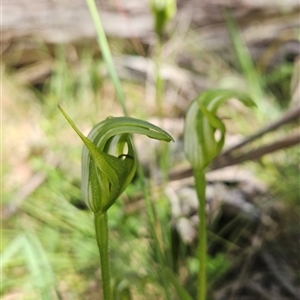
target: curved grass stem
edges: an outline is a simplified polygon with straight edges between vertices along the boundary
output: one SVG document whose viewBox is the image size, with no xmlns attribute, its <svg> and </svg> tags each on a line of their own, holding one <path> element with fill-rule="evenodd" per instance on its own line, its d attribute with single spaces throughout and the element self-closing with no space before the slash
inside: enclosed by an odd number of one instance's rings
<svg viewBox="0 0 300 300">
<path fill-rule="evenodd" d="M 197 300 L 206 300 L 206 251 L 207 247 L 206 228 L 206 201 L 205 194 L 206 186 L 205 173 L 203 169 L 199 170 L 194 170 L 194 174 L 197 194 L 199 203 L 198 211 L 199 223 L 199 229 L 198 227 L 199 236 L 198 257 L 199 261 L 198 284 L 198 295 Z"/>
<path fill-rule="evenodd" d="M 113 61 L 107 39 L 101 21 L 96 4 L 95 5 L 95 0 L 86 0 L 92 19 L 94 23 L 97 34 L 99 47 L 100 47 L 109 75 L 113 83 L 116 92 L 117 98 L 121 106 L 125 116 L 128 115 L 125 100 L 125 96 L 118 76 L 115 70 Z"/>
<path fill-rule="evenodd" d="M 98 246 L 100 255 L 101 271 L 102 276 L 102 280 L 103 300 L 111 300 L 112 298 L 110 279 L 110 273 L 109 250 L 109 240 L 108 221 L 107 212 L 95 214 L 94 219 L 95 224 L 96 236 Z"/>
</svg>

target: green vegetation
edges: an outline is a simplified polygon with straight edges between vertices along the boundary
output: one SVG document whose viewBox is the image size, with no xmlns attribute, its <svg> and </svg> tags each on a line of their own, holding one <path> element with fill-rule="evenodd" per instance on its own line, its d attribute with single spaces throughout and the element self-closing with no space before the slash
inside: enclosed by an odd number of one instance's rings
<svg viewBox="0 0 300 300">
<path fill-rule="evenodd" d="M 199 204 L 198 212 L 199 222 L 198 236 L 200 240 L 198 254 L 199 261 L 198 288 L 198 300 L 205 300 L 207 295 L 206 288 L 206 254 L 207 250 L 206 231 L 206 197 L 205 193 L 206 187 L 205 170 L 213 160 L 222 150 L 225 140 L 226 129 L 224 124 L 216 115 L 219 106 L 226 101 L 232 98 L 238 99 L 247 106 L 255 106 L 254 102 L 247 96 L 237 92 L 228 90 L 214 89 L 216 90 L 206 91 L 193 101 L 188 110 L 185 121 L 184 140 L 184 148 L 186 156 L 192 165 L 195 181 L 195 187 L 197 192 Z M 219 137 L 216 136 L 216 132 L 220 133 Z"/>
<path fill-rule="evenodd" d="M 96 236 L 99 249 L 101 264 L 103 292 L 103 299 L 112 299 L 110 275 L 109 242 L 108 215 L 107 214 L 108 210 L 123 192 L 132 180 L 137 168 L 137 158 L 131 138 L 131 134 L 141 134 L 153 139 L 171 141 L 172 137 L 167 133 L 161 129 L 147 122 L 127 117 L 111 118 L 105 120 L 96 125 L 87 138 L 83 135 L 61 107 L 60 109 L 67 120 L 85 144 L 82 156 L 82 179 L 81 188 L 84 199 L 87 205 L 94 213 Z"/>
<path fill-rule="evenodd" d="M 191 29 L 186 36 L 189 52 L 206 66 L 204 73 L 214 84 L 215 88 L 206 89 L 193 100 L 186 111 L 165 110 L 166 85 L 160 71 L 163 67 L 164 33 L 166 26 L 175 14 L 174 1 L 165 1 L 165 8 L 158 7 L 158 0 L 152 3 L 157 39 L 156 49 L 151 59 L 156 67 L 154 79 L 155 94 L 152 106 L 145 101 L 145 85 L 125 78 L 121 83 L 115 70 L 109 46 L 119 43 L 120 54 L 135 52 L 124 41 L 107 41 L 93 1 L 87 1 L 97 30 L 101 55 L 90 47 L 56 46 L 51 74 L 41 86 L 24 83 L 18 76 L 18 70 L 4 65 L 1 70 L 4 89 L 4 109 L 9 118 L 3 140 L 3 157 L 13 157 L 3 162 L 3 216 L 1 258 L 3 274 L 1 296 L 16 299 L 101 299 L 101 293 L 104 299 L 183 299 L 214 299 L 216 290 L 243 265 L 240 277 L 246 276 L 255 254 L 262 251 L 265 236 L 259 236 L 265 229 L 267 246 L 277 234 L 284 242 L 287 237 L 298 238 L 292 223 L 287 224 L 264 213 L 266 223 L 256 231 L 239 214 L 215 232 L 214 227 L 222 216 L 213 217 L 214 211 L 206 213 L 205 173 L 223 148 L 227 133 L 251 134 L 283 111 L 282 98 L 286 101 L 292 70 L 291 64 L 281 63 L 280 71 L 269 73 L 257 69 L 241 38 L 233 18 L 227 17 L 228 27 L 233 45 L 229 60 L 211 52 L 207 53 L 192 42 L 194 33 Z M 270 186 L 270 198 L 257 204 L 262 210 L 264 204 L 283 210 L 285 214 L 290 214 L 293 223 L 299 215 L 299 167 L 293 163 L 299 159 L 299 149 L 292 148 L 243 164 Z M 170 168 L 190 161 L 193 171 L 199 206 L 198 211 L 199 226 L 196 239 L 190 244 L 184 242 L 176 235 L 168 185 Z M 150 150 L 146 168 L 139 161 L 132 135 L 143 135 L 157 140 L 172 141 L 171 136 L 160 128 L 142 120 L 157 116 L 161 119 L 185 115 L 184 150 L 180 149 L 180 160 L 176 159 L 172 151 L 173 143 L 150 147 L 146 143 L 142 151 Z M 262 141 L 269 142 L 295 129 L 292 123 L 287 129 L 279 130 Z M 247 106 L 257 105 L 255 109 L 244 109 L 243 105 L 220 105 L 234 97 Z M 38 51 L 48 58 L 53 57 L 43 44 Z M 57 108 L 58 102 L 68 111 L 68 115 Z M 70 57 L 75 50 L 77 57 L 75 64 Z M 25 150 L 22 142 L 25 136 L 29 140 Z M 292 250 L 284 249 L 292 257 L 298 256 Z M 252 234 L 251 243 L 242 243 Z M 81 164 L 82 141 L 85 143 Z M 11 103 L 18 102 L 18 108 L 14 109 Z M 277 87 L 282 87 L 281 92 L 276 95 Z M 69 123 L 82 140 L 73 133 Z M 30 125 L 34 128 L 29 139 Z M 103 71 L 108 70 L 108 79 Z M 258 148 L 262 142 L 255 142 Z M 101 263 L 99 268 L 99 250 Z"/>
</svg>

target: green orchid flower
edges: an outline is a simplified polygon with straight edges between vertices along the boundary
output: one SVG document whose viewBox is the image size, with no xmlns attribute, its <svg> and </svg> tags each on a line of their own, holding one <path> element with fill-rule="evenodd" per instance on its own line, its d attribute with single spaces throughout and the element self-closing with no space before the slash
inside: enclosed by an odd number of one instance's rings
<svg viewBox="0 0 300 300">
<path fill-rule="evenodd" d="M 255 106 L 255 103 L 245 94 L 235 91 L 223 89 L 215 89 L 213 90 L 208 90 L 203 93 L 192 102 L 189 108 L 185 119 L 184 142 L 184 150 L 187 158 L 195 169 L 205 169 L 221 151 L 224 145 L 226 129 L 222 120 L 217 117 L 216 113 L 219 106 L 230 99 L 234 98 L 237 99 L 247 106 Z M 218 130 L 219 136 L 215 135 Z"/>
<path fill-rule="evenodd" d="M 154 125 L 144 121 L 127 117 L 108 118 L 95 126 L 87 137 L 83 135 L 63 109 L 59 106 L 61 111 L 71 126 L 82 140 L 84 144 L 82 155 L 82 181 L 81 188 L 84 199 L 89 208 L 94 212 L 94 220 L 97 244 L 99 249 L 101 266 L 103 298 L 105 300 L 111 300 L 112 296 L 110 280 L 109 237 L 108 222 L 107 211 L 115 202 L 131 181 L 136 171 L 137 165 L 137 157 L 131 137 L 132 134 L 140 134 L 145 135 L 151 138 L 168 142 L 174 139 L 165 131 Z"/>
<path fill-rule="evenodd" d="M 214 160 L 222 150 L 224 145 L 226 130 L 225 126 L 221 119 L 216 115 L 217 111 L 221 104 L 232 98 L 237 99 L 247 106 L 255 106 L 255 103 L 246 95 L 236 91 L 221 89 L 207 90 L 194 100 L 191 104 L 186 115 L 184 133 L 184 149 L 186 157 L 191 163 L 194 173 L 195 183 L 199 204 L 198 210 L 199 224 L 198 230 L 199 238 L 198 256 L 199 260 L 198 285 L 198 293 L 197 300 L 206 300 L 206 252 L 207 248 L 206 233 L 206 204 L 205 191 L 206 187 L 205 170 L 210 163 Z M 218 131 L 219 136 L 215 135 Z"/>
<path fill-rule="evenodd" d="M 166 25 L 168 21 L 172 19 L 175 16 L 176 12 L 176 1 L 174 0 L 151 0 L 151 11 L 154 17 L 155 23 L 154 28 L 155 26 L 155 31 L 158 35 L 161 39 L 162 38 L 163 32 Z"/>
<path fill-rule="evenodd" d="M 92 130 L 87 137 L 82 134 L 63 109 L 60 106 L 60 109 L 70 124 L 82 140 L 84 144 L 82 155 L 82 181 L 81 188 L 84 200 L 90 209 L 95 213 L 101 213 L 106 212 L 126 188 L 131 181 L 136 171 L 137 163 L 137 159 L 136 152 L 133 145 L 131 134 L 140 134 L 145 135 L 151 138 L 168 142 L 174 139 L 166 132 L 158 127 L 145 121 L 127 117 L 110 117 L 96 125 Z"/>
</svg>

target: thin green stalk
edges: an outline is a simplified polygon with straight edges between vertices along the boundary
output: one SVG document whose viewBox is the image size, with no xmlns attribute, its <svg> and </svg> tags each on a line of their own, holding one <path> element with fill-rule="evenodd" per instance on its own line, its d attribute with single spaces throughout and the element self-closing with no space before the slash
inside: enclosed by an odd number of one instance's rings
<svg viewBox="0 0 300 300">
<path fill-rule="evenodd" d="M 203 169 L 198 170 L 194 170 L 195 183 L 199 204 L 198 210 L 199 224 L 199 230 L 198 228 L 199 236 L 199 242 L 198 255 L 199 261 L 200 267 L 199 265 L 198 280 L 198 295 L 197 300 L 206 300 L 206 251 L 207 247 L 206 228 L 206 203 L 205 192 L 206 186 L 205 173 Z"/>
<path fill-rule="evenodd" d="M 111 300 L 112 298 L 110 279 L 110 274 L 109 251 L 109 240 L 108 221 L 107 212 L 95 214 L 94 219 L 95 224 L 96 236 L 98 246 L 100 255 L 101 271 L 102 276 L 102 280 L 103 300 Z"/>
<path fill-rule="evenodd" d="M 154 208 L 149 198 L 149 195 L 146 187 L 144 174 L 141 165 L 139 165 L 137 170 L 142 182 L 142 187 L 143 195 L 145 200 L 147 213 L 148 215 L 150 227 L 151 232 L 154 239 L 154 244 L 155 250 L 161 269 L 161 274 L 159 274 L 161 278 L 163 287 L 164 287 L 166 298 L 167 300 L 171 300 L 170 295 L 168 287 L 166 270 L 165 267 L 165 260 L 162 251 L 160 247 L 159 240 L 156 233 L 155 228 L 155 222 L 157 222 L 155 216 Z"/>
<path fill-rule="evenodd" d="M 159 38 L 157 46 L 156 55 L 156 101 L 156 105 L 157 103 L 159 117 L 162 118 L 163 116 L 163 109 L 162 102 L 163 104 L 164 85 L 164 81 L 162 77 L 161 78 L 162 58 L 162 40 Z"/>
<path fill-rule="evenodd" d="M 94 0 L 86 0 L 90 13 L 96 29 L 98 40 L 98 44 L 101 50 L 103 57 L 105 63 L 114 86 L 117 96 L 117 98 L 123 110 L 124 115 L 126 116 L 128 115 L 125 102 L 125 98 L 121 84 L 114 67 L 114 65 L 109 47 L 106 37 L 99 15 L 97 7 Z"/>
<path fill-rule="evenodd" d="M 156 48 L 155 53 L 155 69 L 156 75 L 155 73 L 156 79 L 155 85 L 156 91 L 156 102 L 159 119 L 162 120 L 164 116 L 163 105 L 164 96 L 165 82 L 161 75 L 161 71 L 163 66 L 162 59 L 163 41 L 161 36 L 158 36 Z M 163 182 L 164 185 L 167 182 L 168 178 L 168 169 L 166 166 L 166 160 L 168 163 L 168 145 L 166 148 L 166 145 L 161 145 L 159 158 L 159 166 L 162 172 Z"/>
</svg>

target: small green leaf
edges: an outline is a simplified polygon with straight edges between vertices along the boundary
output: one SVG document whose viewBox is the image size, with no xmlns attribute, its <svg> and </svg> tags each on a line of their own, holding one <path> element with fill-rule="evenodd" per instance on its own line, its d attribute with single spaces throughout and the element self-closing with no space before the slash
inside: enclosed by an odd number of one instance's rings
<svg viewBox="0 0 300 300">
<path fill-rule="evenodd" d="M 82 134 L 63 109 L 59 106 L 60 109 L 67 120 L 85 144 L 82 154 L 82 179 L 81 188 L 84 199 L 90 209 L 95 213 L 101 213 L 106 212 L 109 208 L 126 188 L 131 181 L 135 173 L 137 165 L 137 159 L 131 136 L 131 134 L 141 134 L 157 140 L 169 141 L 173 140 L 169 134 L 158 127 L 147 122 L 127 117 L 108 118 L 95 126 L 87 137 Z"/>
</svg>

